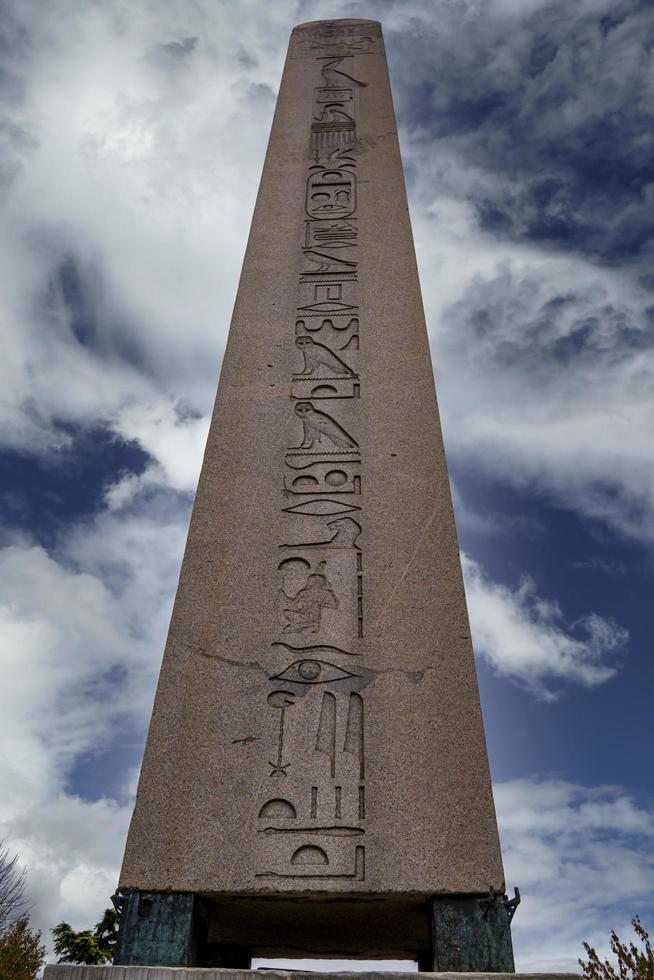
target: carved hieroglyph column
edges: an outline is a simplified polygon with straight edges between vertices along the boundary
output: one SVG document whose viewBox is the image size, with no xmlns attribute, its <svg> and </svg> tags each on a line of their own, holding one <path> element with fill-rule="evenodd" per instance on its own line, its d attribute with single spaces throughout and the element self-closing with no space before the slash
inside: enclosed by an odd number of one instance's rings
<svg viewBox="0 0 654 980">
<path fill-rule="evenodd" d="M 296 950 L 416 955 L 428 947 L 426 902 L 434 896 L 504 893 L 504 882 L 452 508 L 381 30 L 377 22 L 349 20 L 301 25 L 292 35 L 251 230 L 171 624 L 121 877 L 123 891 L 203 896 L 209 943 L 269 951 Z M 290 899 L 312 895 L 300 916 Z"/>
</svg>

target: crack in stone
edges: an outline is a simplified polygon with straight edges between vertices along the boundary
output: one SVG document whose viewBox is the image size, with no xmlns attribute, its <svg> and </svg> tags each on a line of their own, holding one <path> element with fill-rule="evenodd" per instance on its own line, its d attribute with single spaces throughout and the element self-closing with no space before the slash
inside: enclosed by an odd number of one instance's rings
<svg viewBox="0 0 654 980">
<path fill-rule="evenodd" d="M 214 660 L 228 665 L 262 672 L 270 680 L 269 667 L 264 666 L 258 661 L 244 662 L 231 659 L 222 655 L 210 653 L 203 649 L 186 644 L 185 649 L 189 652 L 199 654 L 207 659 Z M 361 666 L 362 670 L 373 678 L 387 674 L 399 674 L 403 675 L 414 684 L 422 682 L 426 673 L 436 670 L 436 667 L 430 667 L 414 670 L 398 667 L 392 667 L 381 669 Z"/>
<path fill-rule="evenodd" d="M 268 669 L 258 661 L 245 662 L 231 659 L 222 655 L 211 653 L 202 648 L 193 647 L 189 644 L 185 644 L 185 649 L 191 653 L 197 654 L 207 659 L 214 660 L 224 663 L 231 666 L 240 667 L 247 669 L 260 671 L 264 673 L 268 676 Z"/>
</svg>

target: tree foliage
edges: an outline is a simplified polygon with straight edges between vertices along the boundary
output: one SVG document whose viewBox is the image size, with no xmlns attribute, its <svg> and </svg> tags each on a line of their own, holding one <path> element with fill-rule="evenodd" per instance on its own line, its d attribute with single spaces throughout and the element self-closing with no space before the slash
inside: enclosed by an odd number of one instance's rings
<svg viewBox="0 0 654 980">
<path fill-rule="evenodd" d="M 20 871 L 18 865 L 18 856 L 16 855 L 10 858 L 8 848 L 0 841 L 0 936 L 4 933 L 12 924 L 27 911 L 27 902 L 25 896 L 25 871 Z"/>
<path fill-rule="evenodd" d="M 11 923 L 0 935 L 0 980 L 35 980 L 44 961 L 45 955 L 45 947 L 40 942 L 41 936 L 40 932 L 30 928 L 28 915 L 23 915 Z"/>
<path fill-rule="evenodd" d="M 18 856 L 11 857 L 5 845 L 0 842 L 0 980 L 35 980 L 45 958 L 45 947 L 40 944 L 41 933 L 30 928 L 25 890 L 25 872 L 18 869 Z"/>
<path fill-rule="evenodd" d="M 52 931 L 54 942 L 54 951 L 59 958 L 58 962 L 96 965 L 112 962 L 118 928 L 118 914 L 114 909 L 106 908 L 102 918 L 91 930 L 74 931 L 68 923 L 62 922 L 55 927 Z"/>
<path fill-rule="evenodd" d="M 579 960 L 585 980 L 654 980 L 654 956 L 649 935 L 642 925 L 637 915 L 632 921 L 638 944 L 632 941 L 627 945 L 621 941 L 614 930 L 611 934 L 611 950 L 617 960 L 618 970 L 607 960 L 601 961 L 596 951 L 587 943 L 583 944 L 589 961 Z"/>
</svg>

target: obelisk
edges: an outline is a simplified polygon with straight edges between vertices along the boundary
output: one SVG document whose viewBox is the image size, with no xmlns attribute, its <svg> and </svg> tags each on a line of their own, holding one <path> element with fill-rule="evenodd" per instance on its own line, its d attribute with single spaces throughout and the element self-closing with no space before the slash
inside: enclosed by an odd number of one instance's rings
<svg viewBox="0 0 654 980">
<path fill-rule="evenodd" d="M 374 20 L 336 20 L 299 25 L 292 33 L 240 282 L 157 693 L 120 881 L 124 902 L 118 964 L 248 965 L 250 955 L 413 957 L 430 970 L 513 970 L 504 881 L 454 521 L 381 28 Z"/>
</svg>

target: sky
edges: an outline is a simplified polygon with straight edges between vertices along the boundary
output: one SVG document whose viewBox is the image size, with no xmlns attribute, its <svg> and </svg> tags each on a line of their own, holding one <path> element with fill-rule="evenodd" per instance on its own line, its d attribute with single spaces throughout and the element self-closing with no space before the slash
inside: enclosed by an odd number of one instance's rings
<svg viewBox="0 0 654 980">
<path fill-rule="evenodd" d="M 574 971 L 585 939 L 604 951 L 611 928 L 625 934 L 635 913 L 654 928 L 654 789 L 652 775 L 654 472 L 652 441 L 654 374 L 654 8 L 648 0 L 338 0 L 138 0 L 0 1 L 0 516 L 0 834 L 28 869 L 33 922 L 45 932 L 64 918 L 80 929 L 97 921 L 114 891 L 223 350 L 290 30 L 295 23 L 329 17 L 373 17 L 383 24 L 455 507 L 508 887 L 524 896 L 512 926 L 518 970 Z"/>
</svg>

